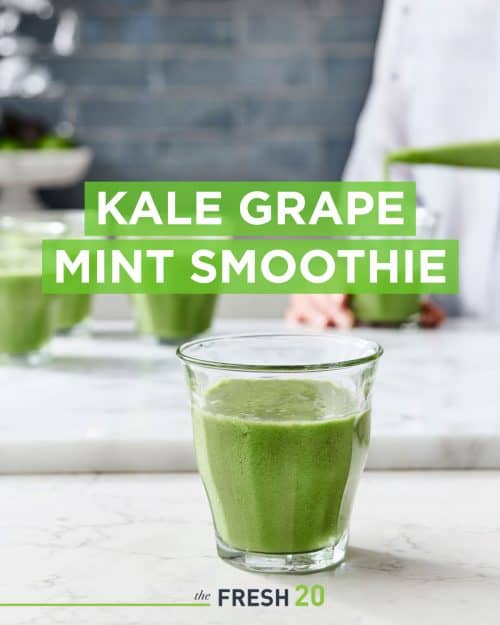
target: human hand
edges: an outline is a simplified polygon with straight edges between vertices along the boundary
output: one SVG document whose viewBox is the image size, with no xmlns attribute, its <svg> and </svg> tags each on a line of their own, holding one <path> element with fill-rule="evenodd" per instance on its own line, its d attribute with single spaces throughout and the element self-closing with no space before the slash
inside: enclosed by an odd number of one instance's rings
<svg viewBox="0 0 500 625">
<path fill-rule="evenodd" d="M 309 324 L 318 328 L 335 327 L 342 329 L 348 329 L 354 326 L 355 320 L 353 312 L 349 307 L 348 296 L 343 294 L 308 294 L 306 295 L 292 295 L 289 303 L 289 307 L 286 313 L 286 319 L 293 324 L 302 323 Z"/>
<path fill-rule="evenodd" d="M 427 299 L 422 302 L 419 326 L 426 328 L 435 328 L 440 326 L 446 319 L 446 314 L 441 307 L 430 299 Z"/>
<path fill-rule="evenodd" d="M 341 329 L 349 329 L 355 325 L 355 316 L 349 306 L 349 296 L 342 294 L 325 294 L 311 295 L 293 295 L 290 299 L 289 307 L 286 313 L 286 319 L 290 322 L 296 324 L 308 324 L 318 328 L 337 327 Z M 419 324 L 425 328 L 435 328 L 441 325 L 446 318 L 446 315 L 442 308 L 432 301 L 427 299 L 422 302 L 420 319 Z"/>
</svg>

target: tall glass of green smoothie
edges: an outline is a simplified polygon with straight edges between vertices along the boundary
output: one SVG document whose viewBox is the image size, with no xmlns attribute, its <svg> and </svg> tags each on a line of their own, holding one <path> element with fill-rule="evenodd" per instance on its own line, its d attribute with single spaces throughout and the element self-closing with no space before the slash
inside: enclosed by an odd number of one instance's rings
<svg viewBox="0 0 500 625">
<path fill-rule="evenodd" d="M 372 389 L 377 362 L 383 350 L 375 342 L 329 334 L 287 335 L 246 335 L 212 338 L 185 343 L 177 352 L 185 367 L 190 390 L 195 447 L 199 471 L 210 503 L 219 557 L 244 569 L 267 572 L 309 572 L 331 567 L 343 561 L 347 548 L 350 518 L 356 489 L 365 463 L 369 444 Z"/>
</svg>

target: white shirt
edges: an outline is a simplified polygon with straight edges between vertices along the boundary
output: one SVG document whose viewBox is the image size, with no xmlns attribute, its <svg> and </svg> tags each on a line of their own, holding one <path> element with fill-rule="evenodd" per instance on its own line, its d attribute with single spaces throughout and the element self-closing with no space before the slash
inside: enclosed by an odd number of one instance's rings
<svg viewBox="0 0 500 625">
<path fill-rule="evenodd" d="M 376 180 L 381 178 L 382 163 L 387 152 L 406 147 L 430 146 L 455 142 L 500 138 L 500 0 L 386 0 L 377 47 L 372 85 L 356 130 L 354 145 L 343 178 L 350 180 Z M 418 197 L 441 215 L 437 234 L 439 238 L 460 239 L 460 278 L 459 313 L 468 315 L 495 316 L 500 322 L 500 172 L 429 166 L 421 166 L 410 169 L 394 169 L 396 177 L 416 179 Z"/>
</svg>

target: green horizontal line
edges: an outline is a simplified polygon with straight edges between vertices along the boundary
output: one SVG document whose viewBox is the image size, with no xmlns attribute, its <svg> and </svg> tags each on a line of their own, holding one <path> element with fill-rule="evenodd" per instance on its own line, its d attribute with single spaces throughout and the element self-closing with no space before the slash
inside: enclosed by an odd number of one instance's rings
<svg viewBox="0 0 500 625">
<path fill-rule="evenodd" d="M 0 603 L 0 607 L 210 607 L 211 603 L 194 602 L 196 603 Z"/>
</svg>

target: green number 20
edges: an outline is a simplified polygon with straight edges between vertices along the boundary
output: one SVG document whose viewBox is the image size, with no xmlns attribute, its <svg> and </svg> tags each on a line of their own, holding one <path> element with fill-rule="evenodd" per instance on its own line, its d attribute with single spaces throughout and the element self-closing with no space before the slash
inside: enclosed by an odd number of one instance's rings
<svg viewBox="0 0 500 625">
<path fill-rule="evenodd" d="M 300 584 L 296 586 L 296 590 L 299 594 L 295 605 L 299 607 L 307 607 L 311 604 L 313 606 L 318 607 L 324 605 L 324 588 L 322 585 L 314 584 L 310 588 L 304 584 Z M 310 600 L 310 604 L 307 598 L 309 594 Z"/>
</svg>

